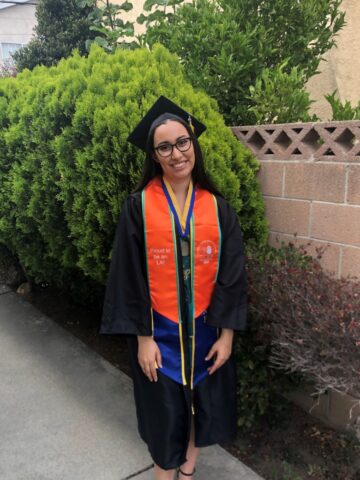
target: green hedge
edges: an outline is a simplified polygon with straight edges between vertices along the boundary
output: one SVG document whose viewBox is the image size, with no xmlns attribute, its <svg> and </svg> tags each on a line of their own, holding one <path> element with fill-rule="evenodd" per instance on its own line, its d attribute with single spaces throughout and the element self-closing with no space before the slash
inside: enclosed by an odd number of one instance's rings
<svg viewBox="0 0 360 480">
<path fill-rule="evenodd" d="M 186 80 L 177 58 L 160 45 L 153 50 L 119 51 L 109 55 L 95 45 L 86 59 L 75 52 L 72 57 L 61 61 L 55 68 L 37 67 L 31 72 L 26 70 L 14 79 L 0 79 L 0 241 L 16 254 L 31 276 L 37 281 L 66 287 L 73 281 L 79 286 L 85 278 L 97 284 L 105 284 L 112 239 L 121 205 L 140 175 L 144 155 L 126 142 L 128 134 L 159 95 L 164 94 L 188 109 L 209 127 L 200 140 L 205 154 L 206 166 L 219 188 L 239 213 L 245 238 L 263 244 L 268 236 L 263 203 L 255 177 L 258 166 L 257 161 L 235 138 L 225 125 L 215 102 L 202 92 L 194 90 Z"/>
</svg>

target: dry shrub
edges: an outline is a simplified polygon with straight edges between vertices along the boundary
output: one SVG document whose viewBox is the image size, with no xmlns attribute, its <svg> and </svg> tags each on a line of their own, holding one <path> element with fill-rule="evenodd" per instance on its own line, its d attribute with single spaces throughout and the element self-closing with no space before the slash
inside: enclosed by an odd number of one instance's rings
<svg viewBox="0 0 360 480">
<path fill-rule="evenodd" d="M 321 267 L 318 259 L 324 252 L 318 249 L 318 258 L 314 259 L 306 255 L 306 247 L 295 248 L 291 245 L 277 250 L 270 249 L 265 252 L 250 253 L 248 261 L 250 297 L 250 314 L 258 336 L 266 344 L 271 346 L 269 360 L 272 367 L 290 373 L 300 373 L 307 380 L 313 384 L 316 394 L 330 389 L 360 397 L 360 280 L 353 278 L 336 279 L 329 276 Z"/>
</svg>

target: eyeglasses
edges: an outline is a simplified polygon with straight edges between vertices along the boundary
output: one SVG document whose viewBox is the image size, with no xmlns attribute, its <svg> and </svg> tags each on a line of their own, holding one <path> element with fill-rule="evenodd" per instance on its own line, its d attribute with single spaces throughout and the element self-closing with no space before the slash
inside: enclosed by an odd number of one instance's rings
<svg viewBox="0 0 360 480">
<path fill-rule="evenodd" d="M 181 152 L 185 152 L 190 149 L 191 145 L 192 145 L 192 141 L 191 137 L 180 138 L 175 144 L 166 143 L 162 144 L 157 147 L 153 149 L 162 157 L 167 157 L 171 156 L 173 152 L 173 148 L 175 147 Z"/>
</svg>

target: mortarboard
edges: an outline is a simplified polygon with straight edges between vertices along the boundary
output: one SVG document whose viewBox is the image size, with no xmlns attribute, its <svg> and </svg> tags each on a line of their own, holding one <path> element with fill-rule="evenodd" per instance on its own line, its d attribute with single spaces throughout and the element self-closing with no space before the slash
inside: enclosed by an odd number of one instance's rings
<svg viewBox="0 0 360 480">
<path fill-rule="evenodd" d="M 148 111 L 128 137 L 127 140 L 142 150 L 146 151 L 146 144 L 149 131 L 152 124 L 157 118 L 163 114 L 168 113 L 176 115 L 184 120 L 193 127 L 194 134 L 198 137 L 206 130 L 206 126 L 196 119 L 186 111 L 164 96 L 160 96 L 158 99 Z"/>
</svg>

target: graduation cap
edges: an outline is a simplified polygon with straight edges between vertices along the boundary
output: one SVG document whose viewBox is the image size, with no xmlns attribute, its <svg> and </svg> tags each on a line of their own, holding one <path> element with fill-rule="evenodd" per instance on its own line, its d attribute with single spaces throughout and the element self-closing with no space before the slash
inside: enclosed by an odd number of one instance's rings
<svg viewBox="0 0 360 480">
<path fill-rule="evenodd" d="M 198 138 L 206 129 L 207 127 L 173 102 L 164 96 L 160 96 L 158 99 L 149 110 L 130 134 L 127 139 L 131 143 L 143 150 L 146 151 L 147 140 L 149 131 L 153 122 L 161 115 L 167 113 L 173 114 L 181 118 L 191 126 L 194 133 Z"/>
</svg>

